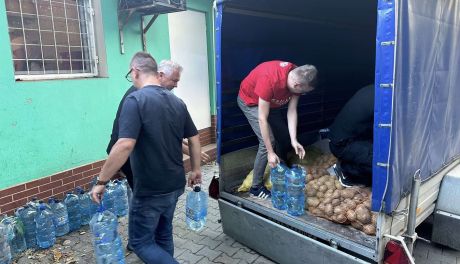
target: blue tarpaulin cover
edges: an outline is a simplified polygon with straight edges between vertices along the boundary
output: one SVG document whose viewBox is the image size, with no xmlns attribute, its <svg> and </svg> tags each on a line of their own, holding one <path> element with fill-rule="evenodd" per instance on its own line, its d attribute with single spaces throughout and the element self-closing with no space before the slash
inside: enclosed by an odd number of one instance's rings
<svg viewBox="0 0 460 264">
<path fill-rule="evenodd" d="M 460 153 L 460 1 L 442 0 L 437 1 L 425 0 L 406 0 L 398 2 L 395 19 L 396 31 L 394 81 L 394 88 L 382 88 L 376 85 L 376 112 L 375 125 L 381 120 L 384 124 L 392 116 L 392 127 L 376 129 L 374 141 L 387 144 L 387 133 L 391 133 L 389 144 L 388 175 L 389 182 L 385 199 L 385 211 L 390 212 L 396 208 L 401 198 L 410 191 L 413 176 L 419 168 L 422 181 L 426 181 L 438 171 L 456 159 Z M 389 6 L 387 1 L 379 1 L 379 21 L 386 21 L 378 24 L 377 42 L 389 40 L 391 35 L 386 27 L 391 27 L 393 7 Z M 377 72 L 379 67 L 383 68 L 389 65 L 378 65 L 389 61 L 379 56 L 390 56 L 383 51 L 377 55 L 376 81 L 380 73 L 381 84 L 391 82 L 386 77 L 392 76 L 390 71 Z M 374 197 L 378 197 L 375 191 L 383 189 L 381 169 L 374 165 L 374 182 L 378 182 L 378 188 L 374 188 Z M 376 151 L 386 151 L 377 147 L 374 150 L 374 158 L 379 155 Z M 381 207 L 374 199 L 373 208 Z M 386 99 L 393 93 L 392 103 Z M 375 159 L 375 163 L 388 161 Z M 383 129 L 391 132 L 376 132 Z"/>
</svg>

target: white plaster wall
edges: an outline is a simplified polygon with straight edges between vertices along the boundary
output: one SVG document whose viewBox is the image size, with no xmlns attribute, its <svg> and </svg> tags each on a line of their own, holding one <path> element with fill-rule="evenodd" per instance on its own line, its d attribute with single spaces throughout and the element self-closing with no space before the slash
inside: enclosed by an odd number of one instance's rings
<svg viewBox="0 0 460 264">
<path fill-rule="evenodd" d="M 171 59 L 182 65 L 184 69 L 179 83 L 177 88 L 173 90 L 175 94 L 185 102 L 195 124 L 198 130 L 212 126 L 211 125 L 209 85 L 208 62 L 207 50 L 205 14 L 200 12 L 192 11 L 181 12 L 168 14 Z"/>
</svg>

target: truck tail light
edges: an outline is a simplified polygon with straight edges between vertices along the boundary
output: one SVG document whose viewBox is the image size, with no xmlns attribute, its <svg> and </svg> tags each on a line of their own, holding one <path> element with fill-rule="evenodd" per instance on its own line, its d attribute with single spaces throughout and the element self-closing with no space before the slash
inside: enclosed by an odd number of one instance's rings
<svg viewBox="0 0 460 264">
<path fill-rule="evenodd" d="M 403 247 L 400 243 L 401 242 L 393 241 L 389 241 L 386 245 L 384 254 L 384 258 L 383 263 L 386 264 L 409 264 L 410 262 L 409 258 L 406 253 Z"/>
</svg>

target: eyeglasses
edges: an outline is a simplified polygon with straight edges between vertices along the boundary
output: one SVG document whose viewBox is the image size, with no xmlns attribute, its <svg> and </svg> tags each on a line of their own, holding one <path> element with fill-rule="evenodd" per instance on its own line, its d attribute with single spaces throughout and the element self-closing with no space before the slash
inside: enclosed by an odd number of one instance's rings
<svg viewBox="0 0 460 264">
<path fill-rule="evenodd" d="M 128 82 L 132 82 L 132 78 L 131 75 L 130 75 L 133 70 L 133 68 L 131 68 L 125 76 L 125 78 Z"/>
</svg>

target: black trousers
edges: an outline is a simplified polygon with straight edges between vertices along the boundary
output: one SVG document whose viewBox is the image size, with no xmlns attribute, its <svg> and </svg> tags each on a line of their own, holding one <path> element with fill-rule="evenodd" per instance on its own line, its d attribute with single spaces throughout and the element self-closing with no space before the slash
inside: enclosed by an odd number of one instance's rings
<svg viewBox="0 0 460 264">
<path fill-rule="evenodd" d="M 340 164 L 343 174 L 347 177 L 352 181 L 356 183 L 363 184 L 367 186 L 371 186 L 372 182 L 372 167 L 373 149 L 373 145 L 372 140 L 364 140 L 361 139 L 357 140 L 345 140 L 337 142 L 331 141 L 330 144 L 330 149 L 333 154 L 339 159 Z"/>
</svg>

